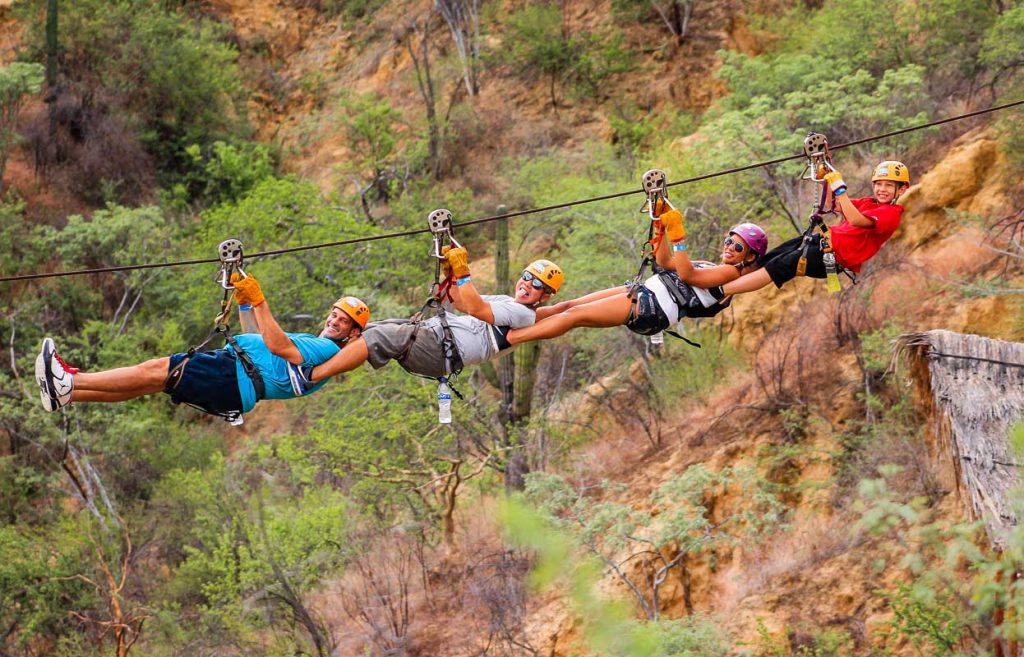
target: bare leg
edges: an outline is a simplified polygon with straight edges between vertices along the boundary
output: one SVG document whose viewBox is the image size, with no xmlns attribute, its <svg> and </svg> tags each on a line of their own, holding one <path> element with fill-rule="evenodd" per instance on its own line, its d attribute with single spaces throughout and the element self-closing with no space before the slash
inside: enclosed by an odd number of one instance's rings
<svg viewBox="0 0 1024 657">
<path fill-rule="evenodd" d="M 604 328 L 624 325 L 628 318 L 632 302 L 624 291 L 616 295 L 574 307 L 569 310 L 545 319 L 529 327 L 510 331 L 507 337 L 510 343 L 515 345 L 534 340 L 549 339 L 560 336 L 572 329 L 579 327 Z"/>
<path fill-rule="evenodd" d="M 150 393 L 125 392 L 121 393 L 90 391 L 75 389 L 72 393 L 72 402 L 118 402 L 130 400 Z"/>
<path fill-rule="evenodd" d="M 610 288 L 592 293 L 580 298 L 559 302 L 548 306 L 542 307 L 537 310 L 538 321 L 566 311 L 574 307 L 597 300 L 616 295 L 628 290 L 627 286 L 618 286 L 620 287 Z"/>
<path fill-rule="evenodd" d="M 754 291 L 763 288 L 772 282 L 767 270 L 762 268 L 745 275 L 734 281 L 723 286 L 723 290 L 726 295 L 732 295 Z"/>
<path fill-rule="evenodd" d="M 618 286 L 613 288 L 597 291 L 568 302 L 574 307 L 611 297 L 628 291 L 628 286 Z"/>
<path fill-rule="evenodd" d="M 169 357 L 155 359 L 133 366 L 93 373 L 80 372 L 74 375 L 74 384 L 75 388 L 72 399 L 79 400 L 78 393 L 89 391 L 111 393 L 131 393 L 126 399 L 162 391 L 169 371 Z"/>
<path fill-rule="evenodd" d="M 311 376 L 311 380 L 316 383 L 341 373 L 356 369 L 368 359 L 368 349 L 364 340 L 361 336 L 345 345 L 342 350 L 327 361 L 315 367 Z"/>
</svg>

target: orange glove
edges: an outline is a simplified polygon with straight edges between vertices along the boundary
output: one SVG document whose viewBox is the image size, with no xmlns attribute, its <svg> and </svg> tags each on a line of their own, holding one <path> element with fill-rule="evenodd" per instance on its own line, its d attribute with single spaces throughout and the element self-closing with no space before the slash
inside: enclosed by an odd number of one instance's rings
<svg viewBox="0 0 1024 657">
<path fill-rule="evenodd" d="M 452 272 L 451 266 L 447 260 L 447 256 L 452 247 L 449 245 L 444 245 L 441 250 L 441 254 L 443 258 L 441 261 L 441 276 L 442 280 L 446 279 L 451 276 Z"/>
<path fill-rule="evenodd" d="M 686 233 L 684 223 L 684 219 L 682 213 L 675 209 L 663 213 L 660 218 L 667 235 L 672 242 L 678 242 L 686 239 Z"/>
<path fill-rule="evenodd" d="M 265 302 L 265 298 L 262 292 L 260 285 L 254 276 L 250 275 L 245 277 L 236 272 L 231 275 L 230 281 L 235 288 L 235 300 L 240 305 L 247 305 L 256 306 Z"/>
<path fill-rule="evenodd" d="M 449 249 L 446 255 L 447 261 L 455 278 L 460 279 L 470 275 L 468 263 L 469 258 L 467 250 L 463 247 Z"/>
<path fill-rule="evenodd" d="M 829 186 L 835 195 L 840 195 L 846 191 L 846 184 L 843 179 L 842 174 L 837 171 L 832 171 L 824 176 L 824 180 Z"/>
</svg>

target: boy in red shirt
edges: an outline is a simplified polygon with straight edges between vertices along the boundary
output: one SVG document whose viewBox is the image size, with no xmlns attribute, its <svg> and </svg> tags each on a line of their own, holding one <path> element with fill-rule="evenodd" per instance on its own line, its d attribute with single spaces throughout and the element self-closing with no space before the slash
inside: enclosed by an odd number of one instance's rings
<svg viewBox="0 0 1024 657">
<path fill-rule="evenodd" d="M 883 161 L 875 169 L 872 178 L 873 197 L 851 199 L 846 192 L 846 185 L 840 173 L 835 171 L 826 174 L 825 179 L 835 197 L 837 209 L 844 218 L 830 229 L 832 245 L 838 264 L 854 272 L 859 272 L 861 265 L 875 255 L 883 244 L 893 235 L 899 225 L 903 207 L 896 202 L 910 185 L 909 169 L 903 163 L 895 161 Z M 770 250 L 761 261 L 762 268 L 725 285 L 722 290 L 728 295 L 753 291 L 762 288 L 771 282 L 781 289 L 783 284 L 796 277 L 797 265 L 801 255 L 802 237 L 795 237 Z M 806 275 L 815 278 L 827 278 L 819 239 L 812 239 L 808 249 Z"/>
</svg>

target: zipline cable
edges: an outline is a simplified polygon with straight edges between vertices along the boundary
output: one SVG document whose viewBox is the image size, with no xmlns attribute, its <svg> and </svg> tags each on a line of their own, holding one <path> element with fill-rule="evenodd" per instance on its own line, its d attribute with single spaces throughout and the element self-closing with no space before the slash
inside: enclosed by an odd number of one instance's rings
<svg viewBox="0 0 1024 657">
<path fill-rule="evenodd" d="M 219 263 L 217 258 L 152 263 L 0 277 L 0 283 L 92 274 L 204 264 Z M 1024 99 L 978 110 L 832 146 L 833 151 L 884 139 L 957 121 L 1024 105 Z M 614 193 L 524 210 L 505 213 L 459 223 L 453 223 L 453 227 L 469 226 L 561 209 L 643 193 L 642 188 Z M 429 229 L 424 228 L 287 248 L 266 251 L 246 256 L 250 259 L 362 243 L 420 234 L 429 233 Z M 678 186 L 806 158 L 802 153 L 722 170 L 669 183 L 666 186 Z"/>
</svg>

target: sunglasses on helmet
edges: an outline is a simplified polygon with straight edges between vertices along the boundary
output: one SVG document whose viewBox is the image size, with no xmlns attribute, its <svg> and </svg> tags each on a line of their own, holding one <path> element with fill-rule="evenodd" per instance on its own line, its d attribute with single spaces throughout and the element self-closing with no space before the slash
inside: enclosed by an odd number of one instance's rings
<svg viewBox="0 0 1024 657">
<path fill-rule="evenodd" d="M 544 282 L 528 271 L 524 271 L 521 276 L 521 280 L 522 280 L 531 284 L 533 288 L 546 291 L 553 294 L 553 291 Z"/>
<path fill-rule="evenodd" d="M 743 253 L 747 247 L 741 242 L 735 239 L 731 235 L 724 240 L 724 246 L 727 248 L 731 247 L 736 253 Z"/>
</svg>

